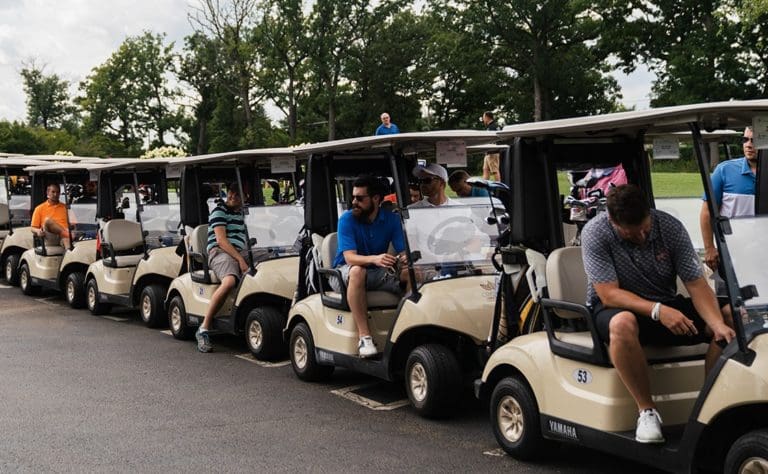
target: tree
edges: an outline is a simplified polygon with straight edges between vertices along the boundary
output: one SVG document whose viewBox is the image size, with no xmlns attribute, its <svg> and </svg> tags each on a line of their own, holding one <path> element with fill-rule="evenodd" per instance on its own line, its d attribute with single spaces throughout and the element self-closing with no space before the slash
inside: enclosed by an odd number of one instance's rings
<svg viewBox="0 0 768 474">
<path fill-rule="evenodd" d="M 172 45 L 163 46 L 164 36 L 146 32 L 142 35 L 127 38 L 105 63 L 96 67 L 80 86 L 85 95 L 79 98 L 78 102 L 86 114 L 85 129 L 89 135 L 101 134 L 116 138 L 123 146 L 123 153 L 138 154 L 145 139 L 157 145 L 163 145 L 167 132 L 175 132 L 177 139 L 183 138 L 178 133 L 181 117 L 174 103 L 180 92 L 169 86 L 169 75 L 174 72 Z"/>
<path fill-rule="evenodd" d="M 607 112 L 614 109 L 619 87 L 607 74 L 607 61 L 611 52 L 610 45 L 603 42 L 603 36 L 611 30 L 619 30 L 631 12 L 629 0 L 518 0 L 514 2 L 499 2 L 491 0 L 433 0 L 431 9 L 443 9 L 462 19 L 462 26 L 469 41 L 482 45 L 491 67 L 503 70 L 514 91 L 526 89 L 533 100 L 527 111 L 518 115 L 523 119 L 543 120 L 581 113 Z M 575 95 L 570 91 L 576 85 L 580 95 Z M 570 69 L 563 69 L 564 62 Z M 566 75 L 570 80 L 564 82 Z"/>
<path fill-rule="evenodd" d="M 259 104 L 262 99 L 260 92 L 253 101 L 253 90 L 258 67 L 258 54 L 253 42 L 254 28 L 257 23 L 256 14 L 260 11 L 256 0 L 229 0 L 224 6 L 217 0 L 199 0 L 200 6 L 194 7 L 189 19 L 198 32 L 204 35 L 210 35 L 216 42 L 219 48 L 216 65 L 221 78 L 220 85 L 228 89 L 231 94 L 237 96 L 241 102 L 246 126 L 251 127 L 254 121 L 252 115 L 254 104 Z"/>
<path fill-rule="evenodd" d="M 287 117 L 288 132 L 291 143 L 296 143 L 298 123 L 298 105 L 308 91 L 307 72 L 311 41 L 309 23 L 303 12 L 303 0 L 268 0 L 265 4 L 264 18 L 255 37 L 256 43 L 262 47 L 263 65 L 259 75 L 259 81 L 266 94 Z"/>
<path fill-rule="evenodd" d="M 179 78 L 188 83 L 197 94 L 194 110 L 194 123 L 190 136 L 196 154 L 203 154 L 207 152 L 209 145 L 208 126 L 217 104 L 217 86 L 219 79 L 217 74 L 216 59 L 219 49 L 215 41 L 198 32 L 185 38 L 184 52 L 180 59 Z"/>
<path fill-rule="evenodd" d="M 69 82 L 61 79 L 57 74 L 45 75 L 44 70 L 45 66 L 39 67 L 32 61 L 21 70 L 24 91 L 27 96 L 27 122 L 33 126 L 41 126 L 47 130 L 61 126 L 67 116 L 73 112 L 68 92 Z"/>
</svg>

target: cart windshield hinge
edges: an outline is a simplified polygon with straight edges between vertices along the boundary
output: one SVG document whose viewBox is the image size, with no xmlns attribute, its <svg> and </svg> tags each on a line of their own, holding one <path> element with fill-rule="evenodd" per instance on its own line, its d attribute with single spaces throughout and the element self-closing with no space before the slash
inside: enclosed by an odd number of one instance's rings
<svg viewBox="0 0 768 474">
<path fill-rule="evenodd" d="M 729 219 L 725 217 L 721 216 L 719 216 L 717 221 L 720 229 L 723 235 L 730 235 L 732 234 L 732 230 Z"/>
<path fill-rule="evenodd" d="M 741 298 L 745 301 L 755 297 L 759 296 L 757 289 L 755 285 L 748 285 L 740 288 L 740 294 Z"/>
</svg>

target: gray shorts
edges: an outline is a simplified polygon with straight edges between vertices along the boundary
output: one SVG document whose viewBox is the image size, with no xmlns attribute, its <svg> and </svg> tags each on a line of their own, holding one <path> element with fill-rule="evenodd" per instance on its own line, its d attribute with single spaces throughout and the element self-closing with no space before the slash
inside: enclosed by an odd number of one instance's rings
<svg viewBox="0 0 768 474">
<path fill-rule="evenodd" d="M 214 273 L 219 280 L 223 280 L 227 275 L 233 275 L 238 281 L 242 273 L 239 264 L 236 259 L 228 254 L 217 245 L 208 252 L 208 261 L 209 269 L 214 272 Z M 247 250 L 241 250 L 240 253 L 248 262 L 248 254 Z"/>
<path fill-rule="evenodd" d="M 366 268 L 366 290 L 377 291 L 385 291 L 398 294 L 403 293 L 400 286 L 399 275 L 394 275 L 388 272 L 385 268 L 375 266 Z M 348 285 L 350 268 L 350 265 L 345 264 L 337 268 L 340 271 L 345 284 Z M 335 292 L 340 292 L 341 286 L 337 277 L 333 276 L 329 278 L 329 283 Z"/>
</svg>

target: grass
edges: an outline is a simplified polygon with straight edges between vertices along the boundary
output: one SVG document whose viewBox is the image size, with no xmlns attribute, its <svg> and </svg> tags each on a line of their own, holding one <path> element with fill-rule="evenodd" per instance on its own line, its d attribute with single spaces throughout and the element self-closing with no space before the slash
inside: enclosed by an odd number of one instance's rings
<svg viewBox="0 0 768 474">
<path fill-rule="evenodd" d="M 700 175 L 697 173 L 673 172 L 656 172 L 652 174 L 652 178 L 654 193 L 654 197 L 658 198 L 667 197 L 700 197 L 703 193 L 703 188 Z M 570 185 L 564 172 L 558 173 L 559 190 L 561 194 L 567 194 Z"/>
</svg>

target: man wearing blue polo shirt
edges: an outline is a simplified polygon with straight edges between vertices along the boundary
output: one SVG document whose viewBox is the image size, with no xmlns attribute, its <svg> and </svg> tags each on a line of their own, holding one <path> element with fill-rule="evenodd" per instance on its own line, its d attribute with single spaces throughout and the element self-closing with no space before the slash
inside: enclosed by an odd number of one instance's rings
<svg viewBox="0 0 768 474">
<path fill-rule="evenodd" d="M 758 163 L 758 154 L 753 141 L 753 131 L 751 127 L 747 127 L 742 138 L 744 157 L 729 160 L 718 164 L 711 177 L 714 198 L 722 216 L 727 218 L 753 216 L 755 211 L 756 170 Z M 705 252 L 704 261 L 712 270 L 717 270 L 719 257 L 718 251 L 713 242 L 713 232 L 705 195 L 700 215 L 700 223 Z"/>
<path fill-rule="evenodd" d="M 371 335 L 367 320 L 367 305 L 366 290 L 388 291 L 395 293 L 401 293 L 401 280 L 407 282 L 407 275 L 404 268 L 400 275 L 392 271 L 398 261 L 405 262 L 404 252 L 405 248 L 400 219 L 397 214 L 379 209 L 384 193 L 380 181 L 371 176 L 359 176 L 353 184 L 352 207 L 340 217 L 337 230 L 338 248 L 333 264 L 334 268 L 338 268 L 346 285 L 347 301 L 358 330 L 360 357 L 371 357 L 378 352 Z M 335 291 L 340 291 L 341 285 L 335 276 L 328 281 Z M 390 243 L 399 256 L 387 253 Z"/>
<path fill-rule="evenodd" d="M 381 135 L 398 134 L 400 133 L 399 129 L 397 125 L 391 122 L 390 116 L 387 112 L 383 112 L 380 117 L 381 121 L 381 125 L 375 130 L 375 135 Z"/>
</svg>

